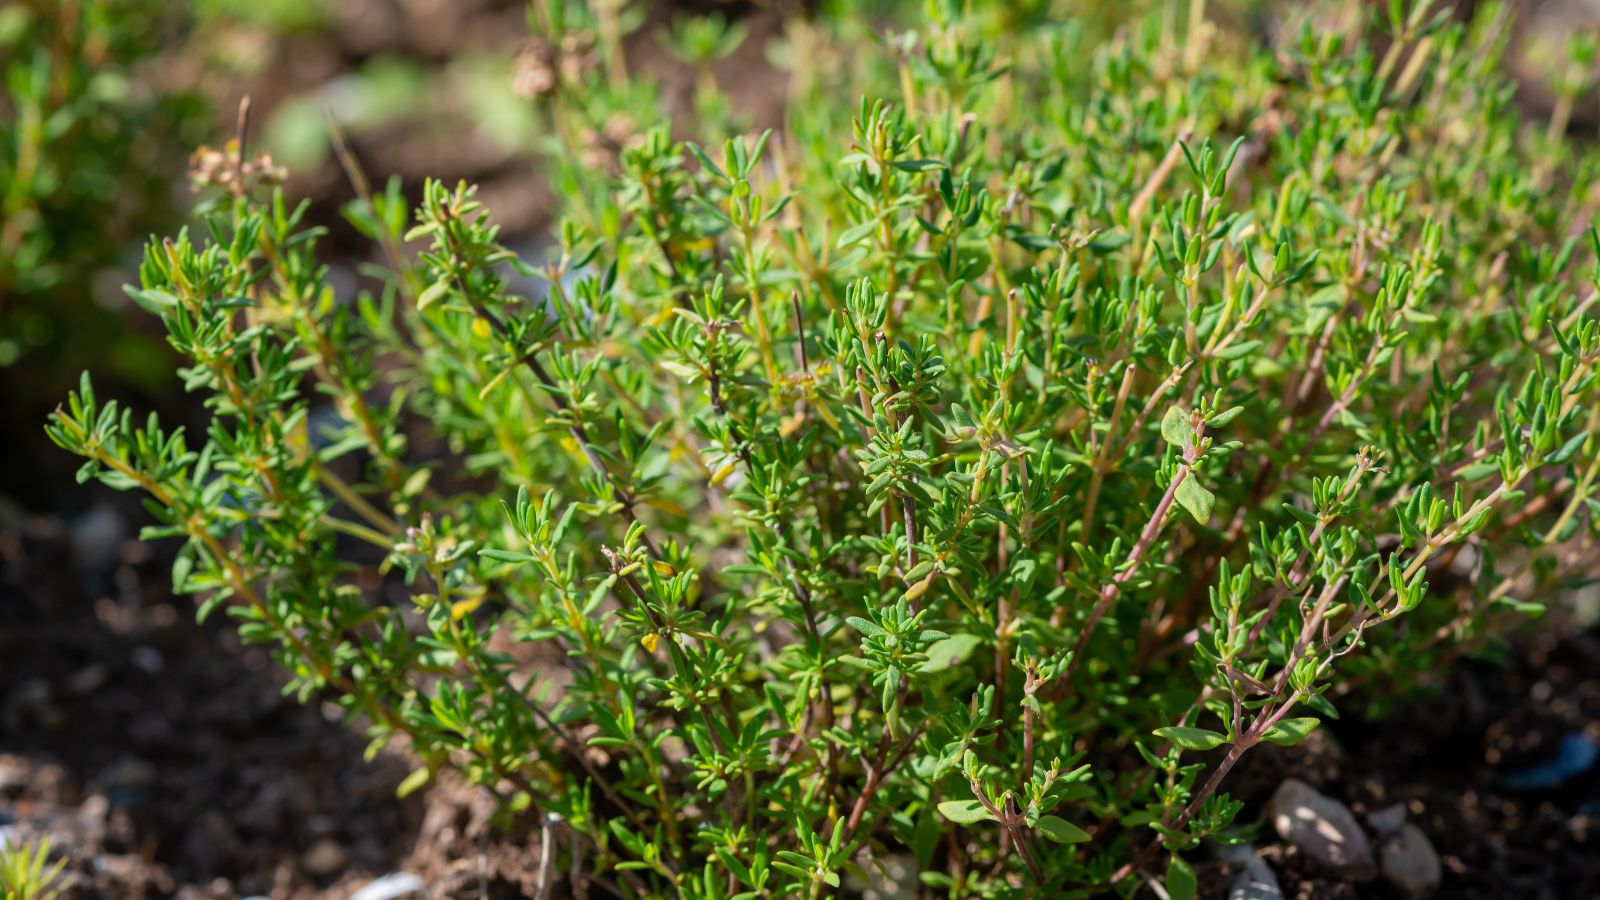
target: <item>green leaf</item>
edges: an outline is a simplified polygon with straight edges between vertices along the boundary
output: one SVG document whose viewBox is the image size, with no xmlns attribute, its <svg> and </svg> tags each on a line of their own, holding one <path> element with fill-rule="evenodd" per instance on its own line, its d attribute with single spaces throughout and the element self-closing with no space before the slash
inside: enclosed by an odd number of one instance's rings
<svg viewBox="0 0 1600 900">
<path fill-rule="evenodd" d="M 1206 420 L 1209 428 L 1218 429 L 1228 424 L 1245 410 L 1243 406 L 1234 406 L 1229 409 L 1214 415 Z"/>
<path fill-rule="evenodd" d="M 959 824 L 972 824 L 977 822 L 994 820 L 994 816 L 976 799 L 968 800 L 951 800 L 940 802 L 937 807 L 940 814 L 952 822 Z"/>
<path fill-rule="evenodd" d="M 1224 348 L 1216 354 L 1219 359 L 1230 361 L 1242 358 L 1247 356 L 1258 348 L 1261 342 L 1253 340 L 1230 345 Z"/>
<path fill-rule="evenodd" d="M 432 771 L 427 766 L 412 771 L 396 788 L 397 797 L 404 798 L 427 784 L 432 778 Z"/>
<path fill-rule="evenodd" d="M 445 280 L 440 280 L 425 288 L 419 295 L 417 299 L 417 310 L 425 310 L 443 298 L 448 292 L 451 284 Z"/>
<path fill-rule="evenodd" d="M 1213 749 L 1225 743 L 1227 739 L 1223 734 L 1200 728 L 1177 726 L 1169 726 L 1154 730 L 1154 734 L 1172 742 L 1183 749 L 1201 751 Z"/>
<path fill-rule="evenodd" d="M 978 636 L 967 634 L 958 634 L 935 643 L 926 650 L 927 659 L 920 667 L 920 672 L 933 673 L 946 670 L 963 662 L 981 645 L 982 641 Z"/>
<path fill-rule="evenodd" d="M 1193 430 L 1189 422 L 1188 414 L 1179 407 L 1173 406 L 1168 409 L 1163 418 L 1161 425 L 1161 432 L 1164 439 L 1168 442 L 1181 450 L 1186 448 L 1193 439 Z"/>
<path fill-rule="evenodd" d="M 1269 729 L 1263 736 L 1264 740 L 1283 746 L 1292 746 L 1300 742 L 1320 725 L 1320 720 L 1314 717 L 1301 717 L 1281 720 Z"/>
<path fill-rule="evenodd" d="M 1313 526 L 1319 522 L 1320 518 L 1316 513 L 1303 509 L 1286 502 L 1281 506 L 1296 519 L 1305 524 Z"/>
<path fill-rule="evenodd" d="M 685 145 L 689 151 L 702 165 L 721 179 L 726 180 L 727 176 L 721 167 L 717 166 L 703 150 L 697 145 L 692 142 L 687 142 Z"/>
<path fill-rule="evenodd" d="M 847 229 L 840 234 L 836 244 L 840 249 L 845 248 L 862 240 L 873 233 L 878 227 L 878 219 L 869 219 Z"/>
<path fill-rule="evenodd" d="M 891 163 L 892 167 L 908 172 L 918 172 L 933 169 L 942 168 L 946 165 L 943 161 L 935 159 L 913 159 L 911 160 L 901 160 Z"/>
<path fill-rule="evenodd" d="M 1578 452 L 1589 437 L 1588 432 L 1580 432 L 1572 437 L 1561 447 L 1547 457 L 1546 462 L 1550 464 L 1561 464 L 1567 462 Z"/>
<path fill-rule="evenodd" d="M 1211 517 L 1215 497 L 1209 490 L 1199 484 L 1198 478 L 1192 471 L 1178 486 L 1175 496 L 1176 501 L 1194 517 L 1200 524 L 1207 524 Z"/>
<path fill-rule="evenodd" d="M 534 557 L 528 554 L 496 549 L 484 549 L 479 551 L 480 556 L 494 561 L 510 563 L 521 563 L 532 561 Z"/>
<path fill-rule="evenodd" d="M 676 360 L 660 360 L 660 365 L 669 372 L 691 384 L 702 375 L 701 370 L 689 364 Z"/>
<path fill-rule="evenodd" d="M 1470 483 L 1481 480 L 1500 471 L 1500 465 L 1497 459 L 1493 459 L 1471 465 L 1461 470 L 1458 476 L 1462 482 Z"/>
<path fill-rule="evenodd" d="M 1522 601 L 1515 598 L 1506 597 L 1500 600 L 1499 604 L 1508 608 L 1520 614 L 1536 618 L 1542 617 L 1547 610 L 1546 604 L 1535 602 Z"/>
<path fill-rule="evenodd" d="M 846 622 L 865 635 L 873 637 L 883 637 L 888 635 L 888 631 L 869 620 L 860 617 L 852 616 L 846 618 Z"/>
<path fill-rule="evenodd" d="M 1087 832 L 1059 817 L 1051 815 L 1046 815 L 1039 818 L 1036 828 L 1049 839 L 1058 843 L 1077 843 L 1089 841 L 1091 837 Z"/>
<path fill-rule="evenodd" d="M 1197 877 L 1192 867 L 1175 853 L 1171 858 L 1166 872 L 1165 887 L 1171 900 L 1194 900 L 1197 890 Z"/>
</svg>

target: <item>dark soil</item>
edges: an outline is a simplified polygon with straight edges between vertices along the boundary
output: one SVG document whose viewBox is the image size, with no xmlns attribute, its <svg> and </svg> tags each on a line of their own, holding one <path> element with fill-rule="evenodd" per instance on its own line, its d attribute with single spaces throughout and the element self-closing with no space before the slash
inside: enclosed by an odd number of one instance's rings
<svg viewBox="0 0 1600 900">
<path fill-rule="evenodd" d="M 79 896 L 150 897 L 312 896 L 328 886 L 390 871 L 403 863 L 422 818 L 421 803 L 396 801 L 394 788 L 409 770 L 403 759 L 386 754 L 366 764 L 362 736 L 319 707 L 281 696 L 282 675 L 261 648 L 243 648 L 225 620 L 198 627 L 187 601 L 173 601 L 161 590 L 168 574 L 110 504 L 100 504 L 69 528 L 58 519 L 35 517 L 0 535 L 0 593 L 5 611 L 0 650 L 0 823 L 17 825 L 20 833 L 47 833 L 72 862 Z"/>
<path fill-rule="evenodd" d="M 243 647 L 224 617 L 197 625 L 190 601 L 169 596 L 169 554 L 136 541 L 131 524 L 141 514 L 120 495 L 101 498 L 70 524 L 51 516 L 21 516 L 0 498 L 0 803 L 0 840 L 25 841 L 44 836 L 69 863 L 71 898 L 343 898 L 380 875 L 405 871 L 423 878 L 429 898 L 522 897 L 534 892 L 540 855 L 537 833 L 490 826 L 494 805 L 489 795 L 446 779 L 402 801 L 394 792 L 411 768 L 398 747 L 366 762 L 360 723 L 345 723 L 335 707 L 283 696 L 284 674 L 260 647 Z"/>
<path fill-rule="evenodd" d="M 1440 897 L 1535 900 L 1577 900 L 1600 897 L 1600 766 L 1577 776 L 1551 791 L 1513 791 L 1504 784 L 1504 776 L 1550 760 L 1563 736 L 1578 733 L 1600 741 L 1600 632 L 1591 630 L 1562 637 L 1546 632 L 1519 641 L 1507 666 L 1469 661 L 1447 674 L 1425 694 L 1403 701 L 1378 723 L 1362 723 L 1350 715 L 1291 751 L 1266 746 L 1246 757 L 1226 788 L 1248 804 L 1240 820 L 1259 819 L 1264 805 L 1283 778 L 1296 777 L 1350 806 L 1359 819 L 1393 804 L 1404 804 L 1410 821 L 1428 835 L 1444 867 Z M 1384 882 L 1353 883 L 1341 873 L 1323 869 L 1296 848 L 1281 843 L 1269 824 L 1263 824 L 1257 843 L 1290 898 L 1405 897 Z M 1223 866 L 1213 868 L 1217 898 L 1227 894 Z M 1340 704 L 1349 711 L 1361 707 L 1354 698 Z"/>
</svg>

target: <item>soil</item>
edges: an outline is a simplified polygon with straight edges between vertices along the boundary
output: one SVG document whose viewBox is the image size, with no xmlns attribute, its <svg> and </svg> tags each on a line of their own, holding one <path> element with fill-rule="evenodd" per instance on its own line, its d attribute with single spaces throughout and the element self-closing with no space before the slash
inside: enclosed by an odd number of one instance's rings
<svg viewBox="0 0 1600 900">
<path fill-rule="evenodd" d="M 131 524 L 141 514 L 120 496 L 105 496 L 70 524 L 54 516 L 24 516 L 0 504 L 0 600 L 6 617 L 0 631 L 0 840 L 25 841 L 44 836 L 69 863 L 70 898 L 343 898 L 380 875 L 405 871 L 423 878 L 430 898 L 526 896 L 533 891 L 539 854 L 536 835 L 490 826 L 493 804 L 487 796 L 448 779 L 402 800 L 395 790 L 411 768 L 401 752 L 382 752 L 368 763 L 359 723 L 347 723 L 334 706 L 283 696 L 284 674 L 261 647 L 244 647 L 223 617 L 196 624 L 191 602 L 168 593 L 170 554 L 137 541 Z"/>
<path fill-rule="evenodd" d="M 1449 672 L 1422 694 L 1403 701 L 1378 723 L 1360 722 L 1347 715 L 1295 749 L 1264 747 L 1244 759 L 1225 788 L 1247 804 L 1240 821 L 1260 820 L 1262 807 L 1285 777 L 1299 778 L 1349 806 L 1359 819 L 1398 803 L 1436 848 L 1444 871 L 1438 897 L 1537 900 L 1600 898 L 1600 765 L 1547 791 L 1516 791 L 1506 785 L 1504 776 L 1547 762 L 1565 736 L 1579 734 L 1600 743 L 1600 629 L 1559 635 L 1550 631 L 1527 636 L 1515 645 L 1508 664 L 1469 661 Z M 1286 898 L 1403 898 L 1407 895 L 1382 881 L 1355 884 L 1342 874 L 1322 868 L 1263 824 L 1255 844 L 1279 877 Z M 1211 865 L 1212 897 L 1226 897 L 1225 866 Z M 1341 707 L 1360 710 L 1359 700 L 1346 700 Z"/>
</svg>

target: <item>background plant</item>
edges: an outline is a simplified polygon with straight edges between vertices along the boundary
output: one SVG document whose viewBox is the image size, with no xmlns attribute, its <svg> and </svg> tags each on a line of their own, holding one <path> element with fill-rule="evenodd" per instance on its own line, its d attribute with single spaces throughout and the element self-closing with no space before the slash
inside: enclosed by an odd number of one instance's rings
<svg viewBox="0 0 1600 900">
<path fill-rule="evenodd" d="M 9 900 L 53 900 L 61 895 L 70 881 L 61 877 L 67 861 L 64 857 L 50 863 L 51 843 L 48 839 L 41 839 L 35 843 L 15 844 L 7 842 L 0 846 L 0 895 Z"/>
<path fill-rule="evenodd" d="M 0 69 L 5 79 L 0 99 L 0 364 L 9 367 L 26 353 L 49 349 L 75 356 L 74 367 L 89 355 L 81 348 L 106 346 L 109 315 L 94 316 L 90 295 L 93 274 L 117 259 L 129 240 L 150 228 L 172 225 L 170 185 L 179 166 L 166 163 L 162 156 L 200 136 L 188 128 L 200 111 L 194 94 L 164 87 L 148 71 L 163 40 L 181 32 L 183 20 L 169 5 L 131 0 L 66 0 L 58 3 L 8 2 L 0 6 Z M 157 352 L 140 359 L 136 345 L 119 351 L 123 369 L 136 369 L 141 362 L 167 363 Z"/>
<path fill-rule="evenodd" d="M 1240 805 L 1220 790 L 1239 757 L 1262 743 L 1295 744 L 1374 678 L 1400 683 L 1491 640 L 1591 568 L 1599 339 L 1593 185 L 1599 160 L 1554 129 L 1523 124 L 1494 68 L 1499 10 L 1456 24 L 1427 4 L 1395 4 L 1372 21 L 1383 51 L 1305 26 L 1273 53 L 1212 20 L 1163 7 L 1110 35 L 1049 7 L 935 3 L 871 48 L 851 12 L 789 23 L 790 119 L 782 134 L 753 134 L 701 84 L 694 123 L 652 124 L 661 99 L 618 58 L 621 10 L 538 4 L 517 82 L 561 145 L 559 182 L 569 211 L 545 259 L 513 255 L 469 185 L 367 190 L 345 212 L 388 262 L 368 291 L 340 297 L 315 254 L 320 232 L 272 184 L 275 166 L 234 146 L 200 156 L 217 198 L 204 227 L 151 244 L 133 298 L 162 320 L 213 420 L 198 440 L 97 397 L 87 379 L 49 424 L 52 439 L 87 458 L 80 475 L 149 494 L 153 537 L 182 542 L 172 579 L 276 652 L 301 697 L 324 692 L 369 728 L 375 749 L 402 740 L 420 762 L 405 791 L 453 767 L 543 827 L 544 870 L 612 895 L 817 896 L 880 877 L 887 855 L 909 854 L 928 888 L 958 897 L 1133 890 L 1146 875 L 1180 898 L 1195 891 L 1187 854 L 1204 839 L 1238 840 Z M 712 19 L 671 32 L 694 61 L 728 52 L 739 31 Z"/>
</svg>

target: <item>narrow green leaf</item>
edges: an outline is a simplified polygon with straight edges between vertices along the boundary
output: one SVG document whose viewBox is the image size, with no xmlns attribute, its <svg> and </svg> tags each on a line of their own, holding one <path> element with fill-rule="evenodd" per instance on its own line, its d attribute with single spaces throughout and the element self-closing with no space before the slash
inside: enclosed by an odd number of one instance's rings
<svg viewBox="0 0 1600 900">
<path fill-rule="evenodd" d="M 432 779 L 432 772 L 427 766 L 412 771 L 396 788 L 397 797 L 404 798 L 427 784 Z"/>
<path fill-rule="evenodd" d="M 1087 832 L 1059 817 L 1051 815 L 1041 816 L 1035 827 L 1049 839 L 1058 843 L 1077 843 L 1089 841 L 1091 837 Z"/>
<path fill-rule="evenodd" d="M 1281 720 L 1270 728 L 1263 736 L 1265 740 L 1281 746 L 1292 746 L 1300 742 L 1320 725 L 1320 720 L 1314 717 L 1302 717 Z"/>
<path fill-rule="evenodd" d="M 1154 734 L 1172 742 L 1183 749 L 1201 751 L 1213 749 L 1225 743 L 1227 739 L 1223 734 L 1200 728 L 1177 726 L 1169 726 L 1154 730 Z"/>
<path fill-rule="evenodd" d="M 484 549 L 479 551 L 480 556 L 494 561 L 510 563 L 522 563 L 531 561 L 535 558 L 529 554 L 495 549 Z"/>
<path fill-rule="evenodd" d="M 1245 410 L 1243 406 L 1234 406 L 1224 411 L 1211 416 L 1206 421 L 1209 428 L 1216 429 L 1220 429 L 1228 424 Z"/>
<path fill-rule="evenodd" d="M 450 286 L 448 281 L 440 280 L 430 285 L 419 294 L 417 300 L 417 309 L 425 310 L 439 301 L 448 293 Z"/>
<path fill-rule="evenodd" d="M 873 637 L 883 637 L 889 634 L 885 629 L 869 620 L 860 617 L 852 616 L 847 618 L 846 622 L 859 631 L 866 635 Z"/>
</svg>

